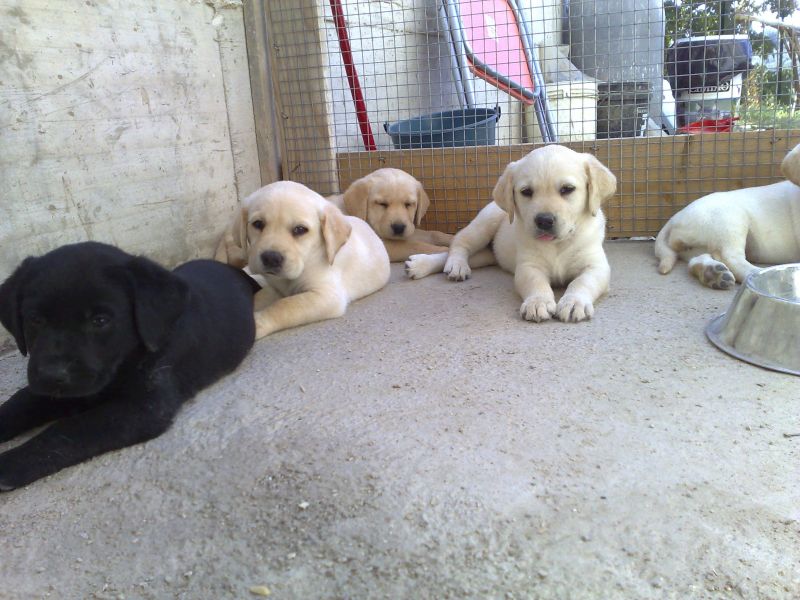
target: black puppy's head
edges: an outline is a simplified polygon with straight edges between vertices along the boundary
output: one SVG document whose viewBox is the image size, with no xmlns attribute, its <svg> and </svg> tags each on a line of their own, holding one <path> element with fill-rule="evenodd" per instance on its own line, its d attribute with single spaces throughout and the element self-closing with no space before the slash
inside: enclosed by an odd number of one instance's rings
<svg viewBox="0 0 800 600">
<path fill-rule="evenodd" d="M 96 394 L 109 384 L 126 361 L 145 352 L 157 352 L 165 345 L 176 321 L 184 309 L 188 292 L 185 284 L 169 271 L 146 259 L 129 255 L 114 247 L 92 241 L 62 247 L 40 257 L 26 259 L 0 287 L 0 322 L 10 331 L 23 355 L 29 354 L 28 378 L 31 391 L 40 395 L 59 397 L 82 397 Z"/>
</svg>

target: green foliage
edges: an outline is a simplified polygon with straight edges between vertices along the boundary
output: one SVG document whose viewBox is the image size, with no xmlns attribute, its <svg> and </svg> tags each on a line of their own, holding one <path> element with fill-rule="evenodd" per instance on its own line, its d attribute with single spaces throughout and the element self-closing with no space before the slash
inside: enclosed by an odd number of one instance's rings
<svg viewBox="0 0 800 600">
<path fill-rule="evenodd" d="M 797 0 L 766 0 L 762 5 L 762 10 L 768 10 L 778 15 L 780 19 L 787 17 L 796 11 L 798 7 Z"/>
<path fill-rule="evenodd" d="M 723 32 L 723 13 L 730 6 L 730 2 L 717 1 L 705 2 L 673 0 L 666 0 L 664 5 L 666 24 L 666 33 L 665 37 L 666 47 L 671 46 L 674 40 L 694 35 L 719 34 Z"/>
<path fill-rule="evenodd" d="M 745 107 L 740 109 L 739 113 L 740 119 L 737 123 L 737 129 L 767 129 L 771 128 L 780 129 L 800 129 L 800 112 L 791 111 L 790 107 L 765 104 L 762 105 Z"/>
<path fill-rule="evenodd" d="M 793 102 L 792 87 L 792 71 L 790 67 L 784 68 L 779 72 L 770 70 L 762 65 L 755 65 L 750 72 L 745 87 L 743 104 L 754 109 L 774 109 L 781 106 L 791 106 Z"/>
<path fill-rule="evenodd" d="M 665 45 L 669 47 L 675 39 L 697 35 L 714 35 L 730 33 L 748 33 L 754 42 L 754 51 L 770 51 L 774 50 L 769 39 L 764 37 L 762 33 L 756 31 L 751 23 L 733 20 L 733 13 L 755 15 L 770 12 L 777 14 L 780 18 L 785 18 L 797 10 L 798 0 L 712 0 L 707 2 L 695 0 L 665 0 L 664 5 L 666 23 Z"/>
</svg>

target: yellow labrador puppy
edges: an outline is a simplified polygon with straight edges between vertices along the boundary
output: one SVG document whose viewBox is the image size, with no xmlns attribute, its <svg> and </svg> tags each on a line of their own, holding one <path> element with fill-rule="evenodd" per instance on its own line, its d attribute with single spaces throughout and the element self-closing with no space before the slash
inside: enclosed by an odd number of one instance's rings
<svg viewBox="0 0 800 600">
<path fill-rule="evenodd" d="M 758 267 L 750 263 L 780 264 L 800 261 L 800 165 L 800 144 L 783 159 L 781 170 L 788 180 L 764 186 L 710 194 L 696 200 L 672 216 L 658 234 L 655 244 L 655 253 L 660 262 L 658 269 L 663 274 L 670 272 L 679 257 L 687 261 L 690 272 L 703 284 L 714 289 L 730 289 Z"/>
<path fill-rule="evenodd" d="M 337 207 L 315 192 L 297 182 L 284 181 L 267 185 L 244 199 L 242 210 L 221 240 L 215 258 L 238 265 L 242 256 L 247 256 L 247 266 L 251 273 L 263 276 L 267 284 L 255 297 L 256 338 L 260 338 L 283 329 L 343 315 L 349 303 L 381 289 L 388 282 L 390 271 L 389 258 L 381 240 L 363 220 L 343 214 Z"/>
<path fill-rule="evenodd" d="M 350 185 L 344 194 L 331 199 L 348 214 L 364 219 L 383 240 L 392 262 L 407 260 L 411 254 L 446 252 L 453 236 L 448 234 L 436 231 L 424 231 L 418 228 L 430 204 L 429 199 L 421 183 L 411 175 L 399 169 L 391 168 L 381 168 L 357 180 Z"/>
<path fill-rule="evenodd" d="M 610 269 L 603 248 L 605 221 L 600 205 L 616 191 L 616 177 L 591 154 L 577 153 L 563 146 L 549 145 L 534 150 L 523 158 L 508 165 L 493 190 L 493 202 L 484 207 L 471 223 L 456 235 L 447 254 L 412 256 L 406 264 L 406 271 L 411 278 L 418 278 L 443 270 L 451 280 L 461 281 L 469 277 L 472 268 L 495 264 L 514 274 L 515 287 L 523 300 L 520 310 L 521 318 L 538 322 L 555 317 L 563 321 L 577 322 L 592 317 L 596 300 L 609 289 Z M 556 304 L 552 286 L 569 284 L 560 300 Z"/>
</svg>

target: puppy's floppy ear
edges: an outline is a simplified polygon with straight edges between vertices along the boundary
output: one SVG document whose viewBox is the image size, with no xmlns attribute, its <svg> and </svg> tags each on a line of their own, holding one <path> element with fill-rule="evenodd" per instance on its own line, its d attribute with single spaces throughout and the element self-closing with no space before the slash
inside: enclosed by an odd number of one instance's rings
<svg viewBox="0 0 800 600">
<path fill-rule="evenodd" d="M 514 187 L 514 179 L 513 174 L 518 161 L 515 161 L 508 164 L 496 184 L 493 190 L 492 197 L 495 203 L 509 215 L 509 223 L 513 223 L 515 210 Z"/>
<path fill-rule="evenodd" d="M 606 167 L 592 154 L 585 153 L 585 166 L 587 178 L 587 207 L 592 216 L 596 216 L 603 202 L 610 198 L 615 193 L 617 180 L 613 173 Z"/>
<path fill-rule="evenodd" d="M 136 328 L 143 343 L 149 351 L 154 352 L 163 346 L 169 337 L 177 320 L 184 311 L 188 302 L 189 290 L 185 282 L 166 269 L 148 259 L 141 257 L 134 257 L 124 265 L 111 267 L 112 274 L 125 280 L 128 286 L 133 309 Z"/>
<path fill-rule="evenodd" d="M 0 285 L 0 322 L 13 336 L 20 352 L 25 356 L 27 352 L 27 346 L 24 334 L 24 325 L 21 310 L 21 303 L 24 292 L 24 284 L 30 273 L 36 259 L 28 256 L 19 266 L 7 280 Z"/>
<path fill-rule="evenodd" d="M 781 166 L 781 172 L 787 179 L 796 185 L 800 186 L 800 145 L 797 145 L 789 152 L 783 160 Z"/>
<path fill-rule="evenodd" d="M 343 214 L 335 205 L 328 203 L 320 215 L 321 228 L 327 256 L 329 264 L 333 264 L 335 256 L 339 250 L 347 241 L 351 233 L 352 227 Z"/>
<path fill-rule="evenodd" d="M 231 222 L 226 229 L 219 242 L 214 256 L 215 260 L 231 265 L 238 268 L 243 268 L 247 263 L 247 249 L 248 245 L 247 232 L 248 209 L 242 206 L 234 215 Z"/>
<path fill-rule="evenodd" d="M 370 190 L 372 186 L 372 179 L 369 174 L 355 181 L 348 187 L 343 196 L 343 200 L 344 210 L 347 215 L 354 216 L 366 220 L 368 212 L 368 199 Z"/>
<path fill-rule="evenodd" d="M 414 220 L 415 227 L 420 227 L 422 219 L 430 206 L 430 200 L 424 188 L 420 182 L 416 182 L 418 186 L 417 191 L 417 205 Z"/>
</svg>

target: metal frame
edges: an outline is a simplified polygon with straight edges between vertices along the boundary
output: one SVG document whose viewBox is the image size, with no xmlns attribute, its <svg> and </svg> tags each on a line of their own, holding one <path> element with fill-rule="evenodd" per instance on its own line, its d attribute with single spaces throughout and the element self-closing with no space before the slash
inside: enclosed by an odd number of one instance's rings
<svg viewBox="0 0 800 600">
<path fill-rule="evenodd" d="M 535 56 L 530 35 L 515 0 L 506 0 L 514 16 L 519 31 L 523 49 L 534 86 L 533 91 L 500 73 L 479 59 L 475 54 L 466 38 L 457 0 L 443 0 L 451 43 L 457 63 L 457 69 L 468 108 L 474 106 L 474 96 L 470 79 L 472 71 L 463 59 L 466 55 L 475 71 L 485 73 L 490 79 L 498 82 L 530 101 L 534 106 L 543 140 L 545 143 L 557 142 L 558 138 L 550 114 L 544 79 Z M 457 50 L 463 47 L 463 53 Z"/>
</svg>

